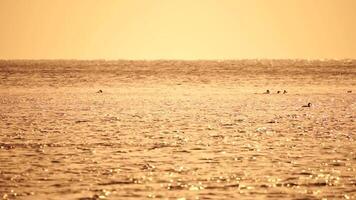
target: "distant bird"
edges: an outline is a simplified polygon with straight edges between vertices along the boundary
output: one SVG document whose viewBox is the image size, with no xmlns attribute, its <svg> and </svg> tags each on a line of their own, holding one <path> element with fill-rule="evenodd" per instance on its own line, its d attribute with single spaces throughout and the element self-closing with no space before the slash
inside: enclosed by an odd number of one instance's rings
<svg viewBox="0 0 356 200">
<path fill-rule="evenodd" d="M 103 91 L 101 89 L 96 92 L 97 93 L 103 93 Z"/>
<path fill-rule="evenodd" d="M 278 94 L 280 94 L 282 92 L 278 90 L 277 93 Z"/>
<path fill-rule="evenodd" d="M 270 90 L 266 90 L 267 91 L 263 93 L 265 94 L 270 94 Z"/>
<path fill-rule="evenodd" d="M 352 91 L 350 90 L 348 90 L 347 93 L 352 93 Z"/>
<path fill-rule="evenodd" d="M 288 92 L 285 90 L 284 89 L 283 94 L 286 94 Z"/>
<path fill-rule="evenodd" d="M 303 105 L 302 107 L 311 107 L 312 104 L 309 102 L 307 105 Z"/>
</svg>

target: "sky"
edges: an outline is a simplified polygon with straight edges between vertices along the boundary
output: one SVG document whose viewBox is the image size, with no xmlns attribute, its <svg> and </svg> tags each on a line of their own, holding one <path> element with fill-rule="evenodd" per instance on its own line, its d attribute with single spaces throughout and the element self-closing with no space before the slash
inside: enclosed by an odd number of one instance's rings
<svg viewBox="0 0 356 200">
<path fill-rule="evenodd" d="M 150 59 L 184 59 L 188 60 L 203 59 L 278 59 L 282 58 L 301 59 L 333 59 L 356 58 L 356 0 L 0 0 L 0 59 Z"/>
</svg>

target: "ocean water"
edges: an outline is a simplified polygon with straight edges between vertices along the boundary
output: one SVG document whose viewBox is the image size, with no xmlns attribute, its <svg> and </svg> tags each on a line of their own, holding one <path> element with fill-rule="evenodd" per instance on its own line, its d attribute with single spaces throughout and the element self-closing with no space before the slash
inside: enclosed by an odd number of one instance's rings
<svg viewBox="0 0 356 200">
<path fill-rule="evenodd" d="M 0 199 L 200 199 L 356 199 L 356 60 L 333 61 L 275 60 L 209 61 L 45 61 L 0 61 Z M 268 89 L 271 94 L 262 94 Z M 286 92 L 277 94 L 277 90 Z M 310 103 L 311 107 L 302 107 Z"/>
</svg>

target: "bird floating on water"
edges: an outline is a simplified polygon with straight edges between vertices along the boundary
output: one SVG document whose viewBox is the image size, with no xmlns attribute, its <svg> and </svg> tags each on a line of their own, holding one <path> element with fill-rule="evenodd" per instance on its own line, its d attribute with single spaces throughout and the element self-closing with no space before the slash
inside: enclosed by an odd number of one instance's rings
<svg viewBox="0 0 356 200">
<path fill-rule="evenodd" d="M 286 94 L 288 92 L 285 90 L 284 89 L 283 94 Z"/>
<path fill-rule="evenodd" d="M 265 90 L 267 91 L 262 94 L 270 94 L 270 90 Z"/>
<path fill-rule="evenodd" d="M 311 107 L 312 104 L 309 102 L 307 105 L 303 105 L 302 107 Z"/>
<path fill-rule="evenodd" d="M 103 93 L 103 91 L 101 89 L 96 92 L 97 93 Z"/>
</svg>

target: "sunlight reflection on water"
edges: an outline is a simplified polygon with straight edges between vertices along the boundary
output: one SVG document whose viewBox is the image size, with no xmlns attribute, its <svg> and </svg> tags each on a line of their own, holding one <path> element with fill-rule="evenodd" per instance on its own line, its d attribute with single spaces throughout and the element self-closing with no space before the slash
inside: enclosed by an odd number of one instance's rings
<svg viewBox="0 0 356 200">
<path fill-rule="evenodd" d="M 350 79 L 332 90 L 316 83 L 310 90 L 319 92 L 302 93 L 301 82 L 286 78 L 282 89 L 289 90 L 288 94 L 277 94 L 263 95 L 264 88 L 252 86 L 264 81 L 244 79 L 244 86 L 234 85 L 230 82 L 234 77 L 243 78 L 236 74 L 227 79 L 215 77 L 215 70 L 209 71 L 217 83 L 183 82 L 189 78 L 199 80 L 198 76 L 184 74 L 175 79 L 156 77 L 156 81 L 148 80 L 149 84 L 140 81 L 128 83 L 104 73 L 84 74 L 94 79 L 99 76 L 106 77 L 111 85 L 102 86 L 100 78 L 97 83 L 104 92 L 96 93 L 98 89 L 79 81 L 75 87 L 69 87 L 65 73 L 54 73 L 49 79 L 39 78 L 42 83 L 24 90 L 27 80 L 20 81 L 22 74 L 14 75 L 13 80 L 6 79 L 0 91 L 0 193 L 2 198 L 55 199 L 135 199 L 150 198 L 199 199 L 240 198 L 261 199 L 310 198 L 351 199 L 355 197 L 356 172 L 355 145 L 354 137 L 355 131 L 355 94 L 336 89 L 346 85 L 355 85 L 355 79 Z M 307 102 L 313 102 L 313 107 L 301 108 Z M 85 72 L 73 72 L 73 76 L 81 77 Z M 53 83 L 59 87 L 54 88 L 44 83 Z M 51 72 L 35 72 L 41 75 Z M 181 82 L 174 85 L 170 82 Z M 355 74 L 355 66 L 351 70 Z"/>
</svg>

